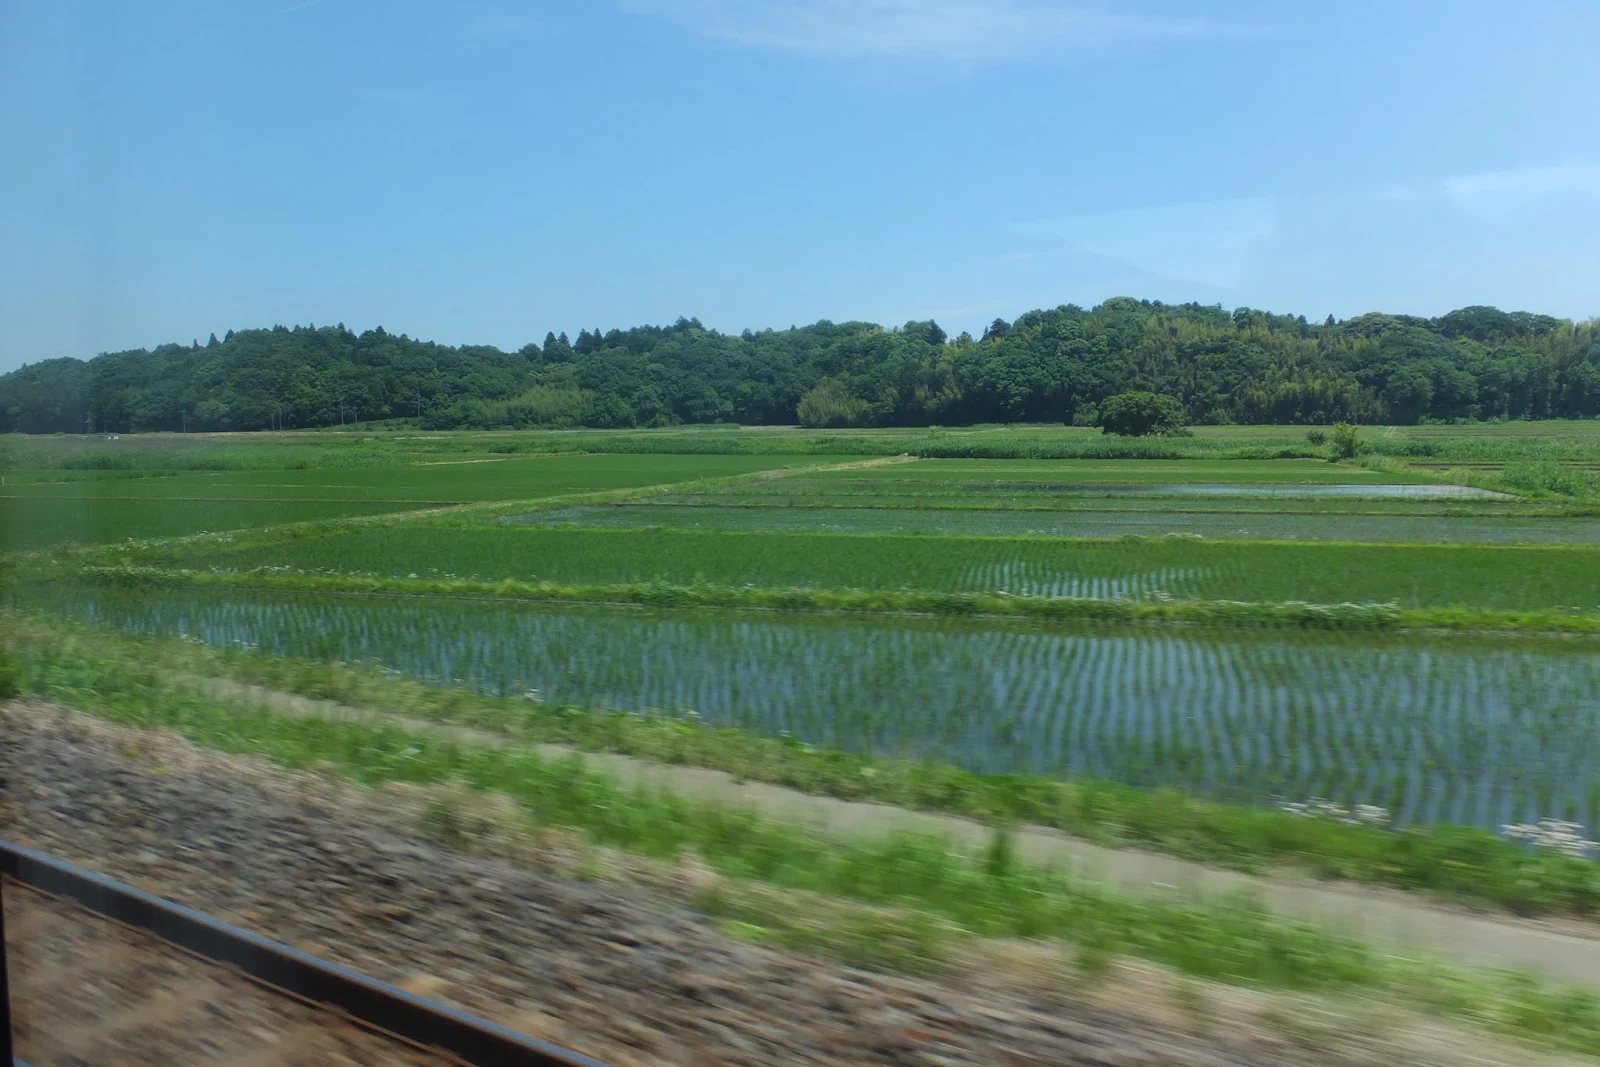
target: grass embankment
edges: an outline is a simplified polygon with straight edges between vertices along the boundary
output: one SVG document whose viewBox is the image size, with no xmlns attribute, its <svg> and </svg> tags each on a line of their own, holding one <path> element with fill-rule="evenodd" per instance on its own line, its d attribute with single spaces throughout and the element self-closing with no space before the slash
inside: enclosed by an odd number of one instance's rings
<svg viewBox="0 0 1600 1067">
<path fill-rule="evenodd" d="M 1284 866 L 1322 878 L 1383 885 L 1526 914 L 1600 914 L 1600 863 L 1528 848 L 1479 829 L 1441 825 L 1399 832 L 1294 815 L 1284 811 L 1202 800 L 1174 790 L 1145 791 L 1112 782 L 1029 775 L 983 775 L 938 762 L 874 758 L 665 716 L 646 717 L 475 695 L 463 689 L 429 686 L 369 668 L 293 660 L 245 650 L 216 651 L 195 642 L 132 637 L 68 622 L 4 612 L 5 644 L 26 662 L 43 665 L 69 653 L 93 662 L 124 665 L 136 677 L 223 677 L 315 699 L 503 733 L 516 742 L 565 744 L 670 764 L 698 766 L 816 794 L 960 815 L 995 824 L 1023 823 L 1056 828 L 1102 845 L 1139 847 L 1249 872 Z"/>
<path fill-rule="evenodd" d="M 40 570 L 16 579 L 84 582 L 124 588 L 211 588 L 291 593 L 420 596 L 648 606 L 662 608 L 710 608 L 877 614 L 912 614 L 957 617 L 990 616 L 1061 622 L 1168 623 L 1243 628 L 1266 627 L 1345 631 L 1422 629 L 1579 634 L 1600 633 L 1600 615 L 1556 610 L 1498 610 L 1467 608 L 1402 608 L 1394 604 L 1326 604 L 1213 600 L 1142 601 L 1073 597 L 1040 597 L 958 592 L 795 588 L 759 588 L 703 584 L 678 585 L 662 582 L 627 584 L 563 584 L 538 581 L 410 578 L 304 574 L 274 570 L 223 572 L 153 567 L 127 566 Z"/>
<path fill-rule="evenodd" d="M 199 696 L 170 683 L 160 666 L 72 638 L 15 647 L 22 690 L 120 723 L 173 730 L 204 747 L 267 758 L 286 767 L 313 767 L 358 782 L 462 783 L 514 797 L 535 824 L 574 829 L 600 844 L 665 860 L 691 853 L 724 877 L 879 908 L 835 913 L 873 928 L 841 931 L 845 943 L 891 942 L 898 950 L 879 954 L 880 965 L 936 968 L 950 939 L 964 937 L 1027 937 L 1065 941 L 1089 956 L 1129 955 L 1150 959 L 1191 975 L 1269 987 L 1318 990 L 1373 989 L 1418 1007 L 1557 1047 L 1600 1054 L 1600 997 L 1585 988 L 1559 987 L 1525 976 L 1478 972 L 1387 955 L 1364 943 L 1274 916 L 1245 901 L 1183 903 L 1122 897 L 1016 861 L 1004 832 L 979 856 L 960 852 L 939 839 L 905 836 L 876 841 L 825 840 L 783 823 L 649 789 L 628 789 L 574 760 L 547 763 L 525 749 L 474 747 L 400 729 L 291 717 Z M 837 940 L 795 921 L 791 896 L 756 892 L 709 900 L 710 910 L 765 938 L 827 952 Z M 807 916 L 827 922 L 826 907 Z"/>
</svg>

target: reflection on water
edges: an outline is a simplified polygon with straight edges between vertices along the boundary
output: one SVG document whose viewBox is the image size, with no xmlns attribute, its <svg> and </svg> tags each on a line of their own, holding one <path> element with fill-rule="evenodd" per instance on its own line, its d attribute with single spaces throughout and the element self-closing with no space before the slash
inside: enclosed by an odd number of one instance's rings
<svg viewBox="0 0 1600 1067">
<path fill-rule="evenodd" d="M 888 621 L 712 612 L 677 613 L 540 607 L 508 602 L 125 593 L 59 588 L 13 592 L 39 605 L 133 632 L 191 636 L 217 647 L 252 646 L 273 654 L 376 664 L 422 679 L 459 684 L 479 692 L 639 713 L 695 711 L 702 719 L 847 749 L 942 758 L 977 770 L 1066 772 L 1243 799 L 1327 797 L 1384 806 L 1411 820 L 1436 819 L 1494 827 L 1550 815 L 1595 824 L 1600 807 L 1600 655 L 1586 646 L 1463 646 L 1459 639 L 1377 641 L 1353 637 L 1055 630 L 996 624 Z"/>
</svg>

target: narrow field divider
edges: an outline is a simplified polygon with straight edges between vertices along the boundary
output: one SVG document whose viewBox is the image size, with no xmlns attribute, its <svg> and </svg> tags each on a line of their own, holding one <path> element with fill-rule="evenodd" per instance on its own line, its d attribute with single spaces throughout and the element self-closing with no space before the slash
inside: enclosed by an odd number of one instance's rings
<svg viewBox="0 0 1600 1067">
<path fill-rule="evenodd" d="M 214 588 L 305 593 L 455 597 L 679 608 L 736 608 L 804 612 L 1010 617 L 1052 621 L 1163 622 L 1239 627 L 1273 627 L 1352 631 L 1433 629 L 1459 631 L 1518 631 L 1600 635 L 1600 615 L 1556 610 L 1503 610 L 1462 607 L 1405 608 L 1393 603 L 1318 604 L 1296 601 L 1178 600 L 1140 601 L 1129 599 L 916 590 L 825 589 L 665 583 L 576 584 L 510 579 L 453 579 L 309 574 L 275 570 L 231 572 L 136 566 L 43 569 L 14 580 L 75 581 L 124 588 Z"/>
</svg>

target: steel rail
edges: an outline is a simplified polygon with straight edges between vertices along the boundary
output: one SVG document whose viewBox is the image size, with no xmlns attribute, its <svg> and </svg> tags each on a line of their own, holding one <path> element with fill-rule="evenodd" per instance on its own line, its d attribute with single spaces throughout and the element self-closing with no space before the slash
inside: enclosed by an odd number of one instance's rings
<svg viewBox="0 0 1600 1067">
<path fill-rule="evenodd" d="M 11 1019 L 7 961 L 4 897 L 3 890 L 4 876 L 0 873 L 0 1064 L 4 1067 L 16 1067 L 12 1038 L 13 1034 Z"/>
<path fill-rule="evenodd" d="M 0 840 L 0 874 L 45 893 L 70 899 L 103 917 L 153 933 L 158 938 L 296 997 L 334 1009 L 353 1020 L 423 1047 L 440 1050 L 476 1067 L 604 1067 L 600 1062 L 416 995 L 230 925 L 206 915 L 36 851 Z M 11 1032 L 5 982 L 3 907 L 0 910 L 0 1064 L 12 1063 Z"/>
</svg>

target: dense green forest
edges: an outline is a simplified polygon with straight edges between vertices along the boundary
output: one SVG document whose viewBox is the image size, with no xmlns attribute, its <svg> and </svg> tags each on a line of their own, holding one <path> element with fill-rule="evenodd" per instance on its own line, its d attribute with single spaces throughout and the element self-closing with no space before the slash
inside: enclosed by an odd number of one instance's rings
<svg viewBox="0 0 1600 1067">
<path fill-rule="evenodd" d="M 39 362 L 0 377 L 0 430 L 32 433 L 297 428 L 405 417 L 427 428 L 610 427 L 718 422 L 855 426 L 1037 421 L 1090 423 L 1104 397 L 1136 388 L 1174 396 L 1196 423 L 1415 422 L 1475 418 L 1582 418 L 1600 416 L 1600 323 L 1472 306 L 1433 319 L 1381 314 L 1321 323 L 1253 310 L 1116 298 L 1090 310 L 1067 305 L 994 322 L 981 338 L 949 337 L 934 321 L 909 322 L 896 329 L 852 321 L 728 335 L 684 318 L 670 326 L 552 336 L 514 352 L 479 346 L 450 347 L 376 329 L 357 334 L 341 326 L 244 330 L 205 342 Z"/>
</svg>

